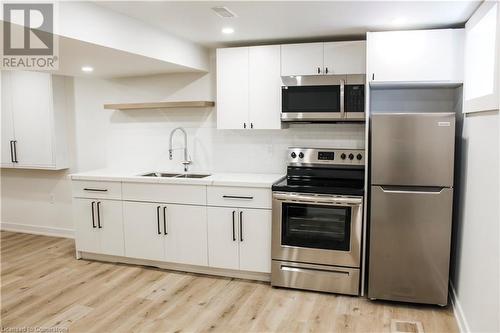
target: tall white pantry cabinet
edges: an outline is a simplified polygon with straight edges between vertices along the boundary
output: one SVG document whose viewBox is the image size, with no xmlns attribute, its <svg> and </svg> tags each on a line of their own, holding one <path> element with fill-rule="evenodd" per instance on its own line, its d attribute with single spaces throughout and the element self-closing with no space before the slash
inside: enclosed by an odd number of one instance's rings
<svg viewBox="0 0 500 333">
<path fill-rule="evenodd" d="M 1 168 L 37 169 L 56 170 L 68 168 L 69 164 L 68 159 L 66 124 L 67 103 L 66 85 L 69 78 L 61 76 L 52 75 L 48 73 L 20 71 L 1 71 Z"/>
</svg>

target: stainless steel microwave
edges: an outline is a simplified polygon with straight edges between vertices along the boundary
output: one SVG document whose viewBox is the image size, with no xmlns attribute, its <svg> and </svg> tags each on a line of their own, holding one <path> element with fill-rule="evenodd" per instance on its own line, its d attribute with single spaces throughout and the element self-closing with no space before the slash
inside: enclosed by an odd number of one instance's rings
<svg viewBox="0 0 500 333">
<path fill-rule="evenodd" d="M 335 75 L 325 76 L 292 76 L 282 77 L 282 101 L 281 120 L 285 122 L 322 122 L 345 121 L 365 121 L 365 75 Z"/>
</svg>

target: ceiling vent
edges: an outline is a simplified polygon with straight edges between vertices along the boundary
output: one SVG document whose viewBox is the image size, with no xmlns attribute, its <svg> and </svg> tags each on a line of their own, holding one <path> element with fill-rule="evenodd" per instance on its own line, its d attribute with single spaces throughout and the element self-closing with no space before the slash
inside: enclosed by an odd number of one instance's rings
<svg viewBox="0 0 500 333">
<path fill-rule="evenodd" d="M 212 9 L 219 17 L 226 18 L 233 18 L 237 17 L 237 15 L 226 7 L 222 6 L 216 6 L 218 7 L 213 7 Z"/>
</svg>

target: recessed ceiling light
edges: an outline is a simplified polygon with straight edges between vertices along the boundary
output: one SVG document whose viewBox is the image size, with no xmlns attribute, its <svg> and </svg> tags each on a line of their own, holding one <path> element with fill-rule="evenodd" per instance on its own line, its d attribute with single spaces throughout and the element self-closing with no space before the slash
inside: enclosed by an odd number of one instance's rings
<svg viewBox="0 0 500 333">
<path fill-rule="evenodd" d="M 90 66 L 82 66 L 81 69 L 84 72 L 93 72 L 94 68 Z"/>
<path fill-rule="evenodd" d="M 222 29 L 222 33 L 226 34 L 230 34 L 234 33 L 234 29 L 230 27 L 226 27 Z"/>
</svg>

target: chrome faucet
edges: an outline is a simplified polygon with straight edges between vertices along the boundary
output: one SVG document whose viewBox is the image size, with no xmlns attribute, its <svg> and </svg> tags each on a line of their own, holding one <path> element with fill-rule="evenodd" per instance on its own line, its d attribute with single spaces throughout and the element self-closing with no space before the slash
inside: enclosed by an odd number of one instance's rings
<svg viewBox="0 0 500 333">
<path fill-rule="evenodd" d="M 183 133 L 184 139 L 184 149 L 183 147 L 184 153 L 184 161 L 183 159 L 182 163 L 184 166 L 184 171 L 186 172 L 188 171 L 188 167 L 192 162 L 189 157 L 188 153 L 187 144 L 187 134 L 184 128 L 180 127 L 177 127 L 171 131 L 170 136 L 169 155 L 169 159 L 172 160 L 173 158 L 173 136 L 177 130 L 179 130 Z"/>
</svg>

